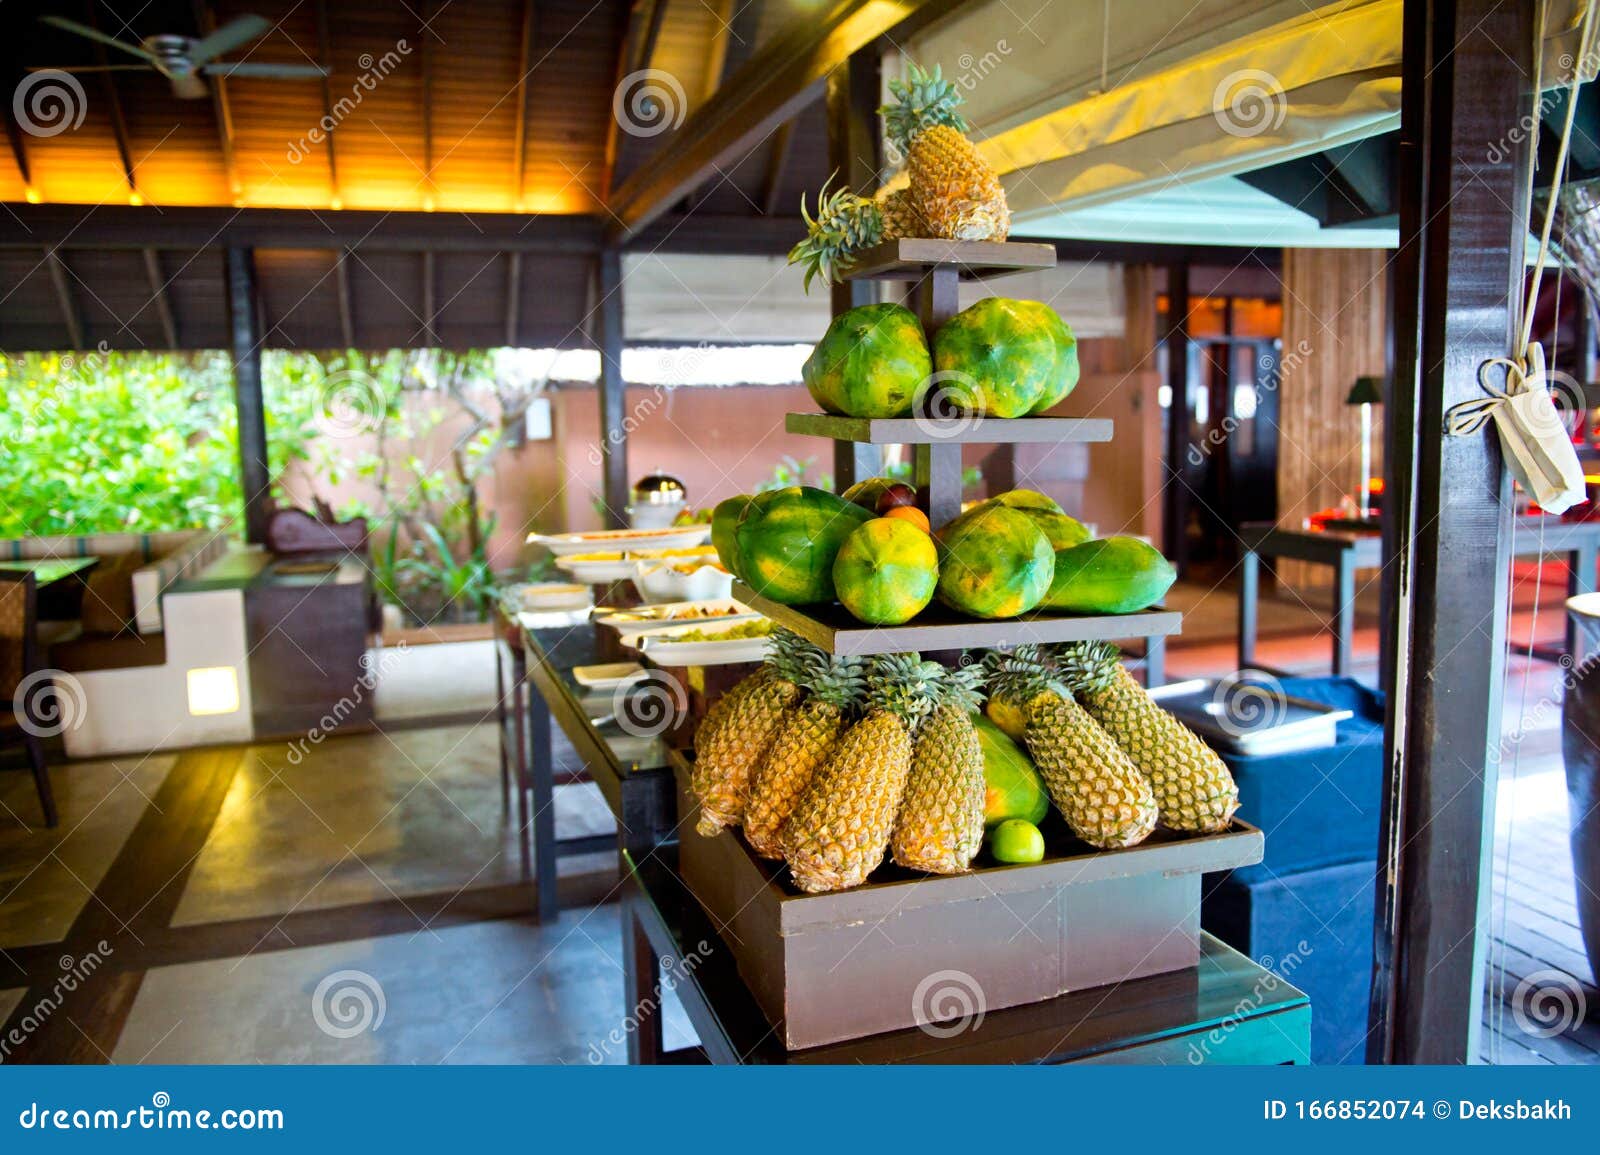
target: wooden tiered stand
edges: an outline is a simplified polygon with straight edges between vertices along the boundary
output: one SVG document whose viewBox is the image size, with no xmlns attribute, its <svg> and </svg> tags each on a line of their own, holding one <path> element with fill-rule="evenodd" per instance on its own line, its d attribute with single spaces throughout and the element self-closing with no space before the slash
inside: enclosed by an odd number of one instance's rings
<svg viewBox="0 0 1600 1155">
<path fill-rule="evenodd" d="M 706 838 L 694 832 L 696 801 L 689 787 L 690 756 L 677 755 L 682 876 L 723 934 L 752 993 L 790 1048 L 803 1048 L 926 1023 L 939 1011 L 927 1004 L 930 984 L 960 982 L 987 1008 L 1014 1006 L 1109 983 L 1197 967 L 1202 949 L 1199 919 L 1201 874 L 1259 862 L 1264 848 L 1260 830 L 1237 820 L 1224 832 L 1199 837 L 1160 830 L 1139 847 L 1101 852 L 1078 842 L 1054 813 L 1045 821 L 1046 858 L 1038 864 L 984 867 L 960 876 L 929 876 L 885 864 L 867 884 L 834 894 L 805 895 L 792 886 L 783 864 L 761 860 L 738 833 Z M 934 606 L 900 627 L 867 627 L 839 606 L 781 606 L 737 582 L 734 596 L 833 654 L 937 653 L 1018 644 L 1164 637 L 1180 630 L 1181 614 L 1159 609 L 1123 615 L 1069 615 L 1039 612 L 1003 621 L 980 621 Z M 807 413 L 787 415 L 788 431 L 871 445 L 912 444 L 916 479 L 933 525 L 943 525 L 960 511 L 962 445 L 1110 441 L 1111 421 L 1060 417 L 872 420 Z M 1056 252 L 1048 245 L 903 239 L 868 250 L 853 267 L 851 278 L 908 282 L 928 338 L 958 310 L 959 280 L 1053 267 Z"/>
</svg>

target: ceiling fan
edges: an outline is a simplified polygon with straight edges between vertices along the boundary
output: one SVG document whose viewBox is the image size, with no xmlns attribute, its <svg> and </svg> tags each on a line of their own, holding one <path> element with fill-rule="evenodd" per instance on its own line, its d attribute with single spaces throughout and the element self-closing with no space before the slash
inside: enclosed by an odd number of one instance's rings
<svg viewBox="0 0 1600 1155">
<path fill-rule="evenodd" d="M 209 94 L 203 76 L 281 79 L 318 78 L 328 75 L 326 69 L 314 64 L 282 64 L 259 62 L 219 62 L 214 58 L 257 39 L 272 28 L 271 22 L 257 15 L 242 15 L 199 39 L 177 34 L 152 35 L 135 44 L 106 34 L 93 27 L 64 18 L 48 15 L 39 17 L 40 21 L 138 57 L 142 64 L 71 66 L 54 70 L 74 73 L 154 69 L 170 81 L 175 96 L 184 99 L 199 99 Z"/>
</svg>

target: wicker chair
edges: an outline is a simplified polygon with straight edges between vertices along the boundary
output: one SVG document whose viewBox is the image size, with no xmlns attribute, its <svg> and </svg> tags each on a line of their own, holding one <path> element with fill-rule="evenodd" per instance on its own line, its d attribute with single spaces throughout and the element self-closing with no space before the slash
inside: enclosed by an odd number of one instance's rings
<svg viewBox="0 0 1600 1155">
<path fill-rule="evenodd" d="M 37 593 L 34 574 L 0 572 L 0 695 L 13 703 L 11 711 L 0 711 L 0 744 L 8 743 L 18 736 L 27 751 L 46 824 L 50 827 L 58 826 L 58 816 L 37 725 L 27 724 L 37 720 L 18 713 L 33 710 L 30 694 L 19 699 L 18 691 L 28 677 L 38 669 L 36 636 L 37 618 Z"/>
</svg>

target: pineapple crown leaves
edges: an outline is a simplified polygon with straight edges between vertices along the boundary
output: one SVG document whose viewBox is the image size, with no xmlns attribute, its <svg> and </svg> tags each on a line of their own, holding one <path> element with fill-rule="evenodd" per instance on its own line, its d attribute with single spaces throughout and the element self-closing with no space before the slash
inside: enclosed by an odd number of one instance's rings
<svg viewBox="0 0 1600 1155">
<path fill-rule="evenodd" d="M 860 701 L 866 689 L 866 667 L 863 659 L 853 655 L 834 656 L 810 644 L 802 658 L 802 676 L 799 684 L 810 693 L 812 698 L 845 712 L 851 711 Z"/>
<path fill-rule="evenodd" d="M 1019 702 L 1025 702 L 1047 691 L 1061 692 L 1060 673 L 1046 651 L 1034 644 L 1021 644 L 1010 650 L 992 650 L 985 655 L 983 665 L 988 677 L 991 693 L 1005 695 Z"/>
<path fill-rule="evenodd" d="M 1060 647 L 1055 655 L 1062 680 L 1073 693 L 1100 690 L 1110 683 L 1120 666 L 1121 655 L 1117 646 L 1108 642 L 1082 642 Z"/>
<path fill-rule="evenodd" d="M 987 679 L 987 672 L 981 664 L 971 662 L 967 655 L 963 655 L 962 664 L 944 671 L 944 677 L 936 695 L 936 708 L 951 707 L 964 714 L 975 712 L 981 705 L 984 697 L 983 687 Z"/>
<path fill-rule="evenodd" d="M 783 628 L 776 628 L 770 636 L 771 644 L 765 667 L 771 675 L 801 685 L 805 672 L 805 660 L 807 648 L 816 649 L 809 642 L 793 632 Z"/>
<path fill-rule="evenodd" d="M 909 60 L 905 80 L 891 80 L 888 85 L 894 102 L 880 108 L 888 137 L 899 152 L 906 154 L 915 138 L 928 128 L 947 126 L 964 133 L 970 128 L 969 123 L 955 110 L 965 101 L 954 84 L 942 78 L 940 66 L 935 65 L 930 73 Z"/>
<path fill-rule="evenodd" d="M 898 716 L 912 734 L 934 707 L 947 677 L 947 671 L 936 662 L 924 661 L 915 653 L 881 655 L 871 662 L 865 696 L 866 705 L 871 709 L 881 710 Z"/>
<path fill-rule="evenodd" d="M 802 193 L 801 214 L 807 226 L 807 236 L 793 247 L 788 255 L 788 264 L 806 264 L 804 290 L 808 293 L 813 279 L 820 273 L 824 282 L 832 285 L 857 252 L 878 243 L 883 233 L 882 208 L 875 199 L 861 197 L 843 186 L 829 193 L 830 176 L 819 193 L 816 218 L 811 217 Z"/>
</svg>

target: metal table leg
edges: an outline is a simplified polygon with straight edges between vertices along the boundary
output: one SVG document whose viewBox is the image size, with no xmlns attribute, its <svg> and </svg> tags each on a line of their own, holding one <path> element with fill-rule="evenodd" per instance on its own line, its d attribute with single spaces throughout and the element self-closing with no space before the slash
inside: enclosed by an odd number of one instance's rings
<svg viewBox="0 0 1600 1155">
<path fill-rule="evenodd" d="M 511 771 L 507 729 L 508 713 L 507 709 L 504 664 L 501 648 L 502 644 L 497 637 L 494 644 L 495 654 L 497 735 L 502 794 L 502 811 L 510 811 Z"/>
<path fill-rule="evenodd" d="M 520 853 L 521 878 L 528 879 L 531 873 L 529 794 L 530 783 L 529 760 L 529 726 L 524 723 L 529 714 L 546 710 L 542 700 L 526 682 L 522 665 L 514 654 L 512 663 L 510 712 L 514 738 L 514 767 L 516 784 L 518 836 Z"/>
<path fill-rule="evenodd" d="M 627 1035 L 628 1060 L 630 1064 L 660 1064 L 662 1055 L 661 990 L 659 961 L 635 910 L 636 898 L 625 894 L 622 904 L 626 1014 L 632 1017 L 633 1028 Z"/>
<path fill-rule="evenodd" d="M 1259 572 L 1259 556 L 1254 549 L 1246 549 L 1241 558 L 1241 566 L 1238 613 L 1238 665 L 1241 670 L 1254 667 L 1257 630 Z"/>
<path fill-rule="evenodd" d="M 1166 682 L 1165 671 L 1166 638 L 1162 636 L 1146 638 L 1145 669 L 1145 687 L 1150 688 L 1162 685 Z"/>
<path fill-rule="evenodd" d="M 557 888 L 557 866 L 558 850 L 555 833 L 553 749 L 552 720 L 548 707 L 537 693 L 530 692 L 527 714 L 529 726 L 529 778 L 522 796 L 532 796 L 532 832 L 538 919 L 559 917 L 560 909 Z"/>
<path fill-rule="evenodd" d="M 1348 551 L 1340 554 L 1334 568 L 1336 580 L 1334 593 L 1332 673 L 1336 676 L 1346 676 L 1353 665 L 1353 636 L 1355 603 L 1355 570 Z"/>
<path fill-rule="evenodd" d="M 1594 592 L 1596 588 L 1596 547 L 1592 544 L 1584 544 L 1568 555 L 1569 571 L 1567 588 L 1569 597 Z M 1574 665 L 1582 660 L 1583 654 L 1577 622 L 1573 614 L 1566 613 L 1565 638 L 1565 651 Z"/>
</svg>

